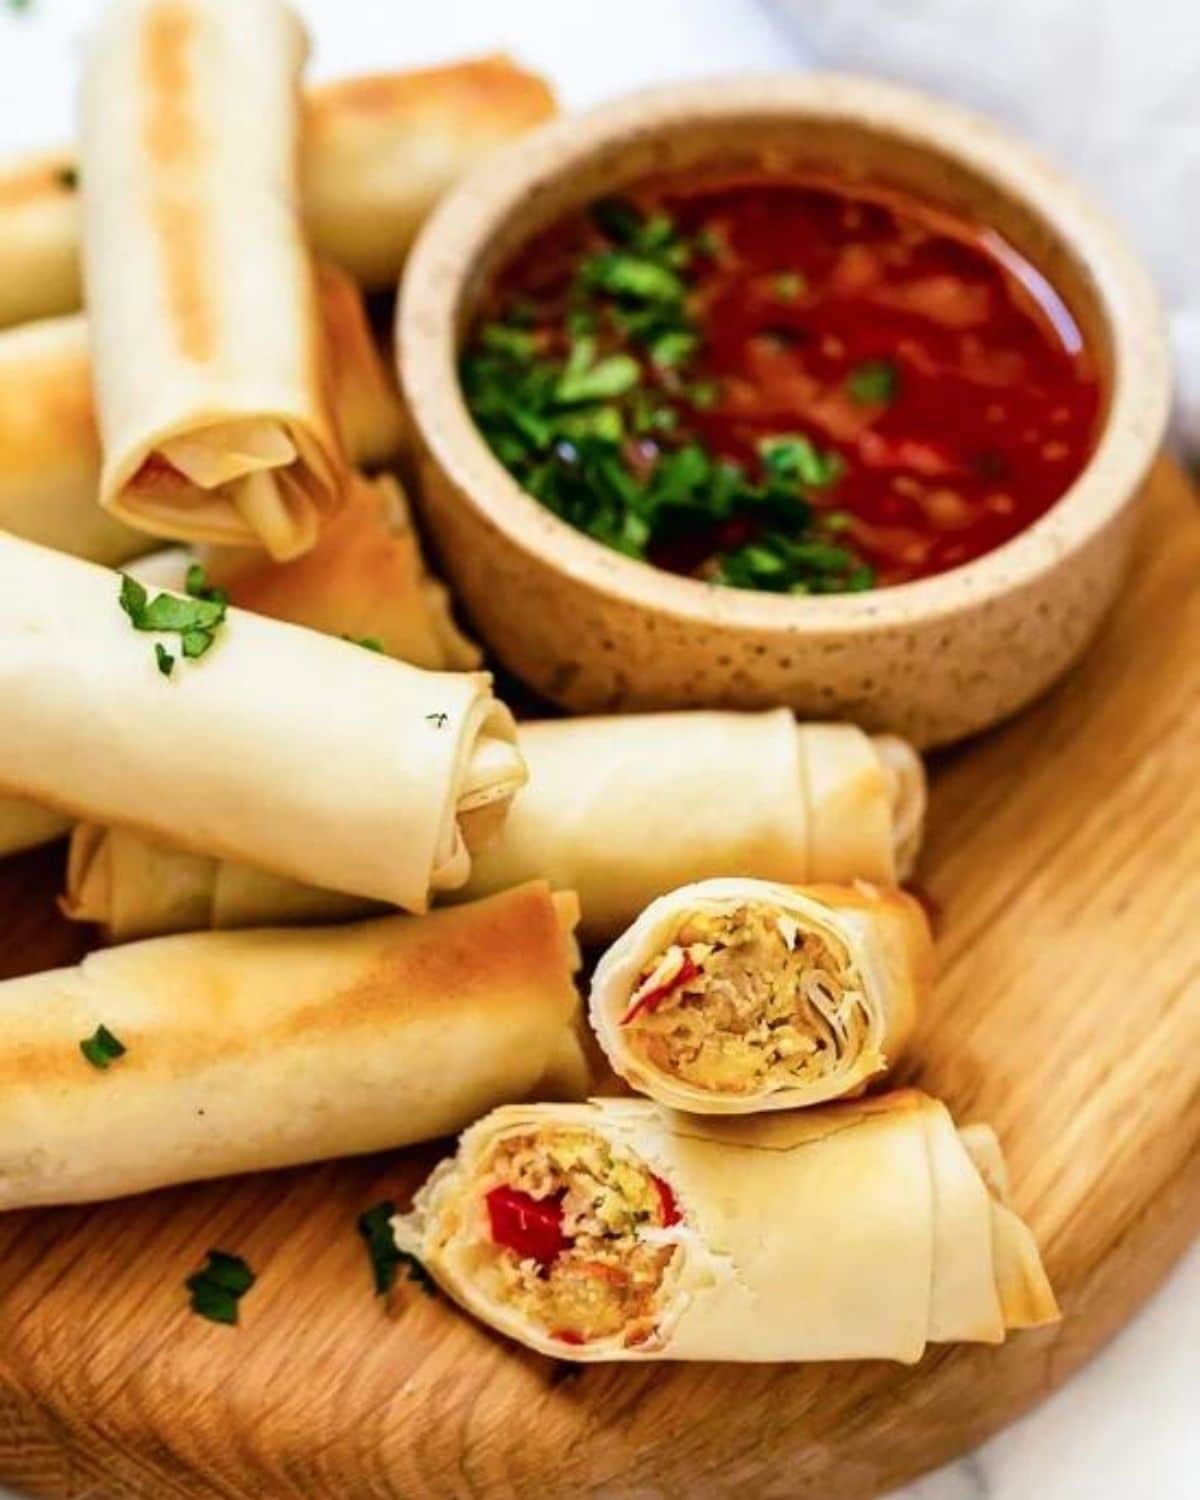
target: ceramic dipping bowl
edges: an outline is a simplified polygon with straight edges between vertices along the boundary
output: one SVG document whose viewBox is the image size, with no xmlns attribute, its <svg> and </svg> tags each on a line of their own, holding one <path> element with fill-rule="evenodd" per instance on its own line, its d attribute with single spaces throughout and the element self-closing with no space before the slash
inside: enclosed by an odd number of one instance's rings
<svg viewBox="0 0 1200 1500">
<path fill-rule="evenodd" d="M 601 712 L 703 706 L 754 708 L 784 703 L 804 717 L 851 719 L 872 730 L 894 730 L 927 747 L 962 738 L 1014 712 L 1052 684 L 1084 650 L 1121 586 L 1136 520 L 1138 495 L 1162 439 L 1169 403 L 1169 358 L 1156 294 L 1120 236 L 1071 184 L 1002 130 L 953 106 L 880 82 L 839 76 L 802 75 L 701 83 L 652 91 L 546 127 L 493 160 L 444 201 L 420 237 L 407 270 L 397 315 L 397 357 L 416 436 L 423 514 L 462 607 L 497 659 L 543 696 L 572 711 Z M 523 492 L 489 450 L 466 409 L 457 378 L 458 355 L 486 285 L 532 236 L 578 206 L 652 175 L 706 170 L 833 171 L 844 180 L 888 185 L 994 227 L 1044 275 L 1071 309 L 1100 366 L 1106 410 L 1094 455 L 1071 489 L 1032 526 L 990 554 L 935 577 L 858 594 L 801 598 L 734 589 L 673 575 L 614 552 L 568 526 Z"/>
</svg>

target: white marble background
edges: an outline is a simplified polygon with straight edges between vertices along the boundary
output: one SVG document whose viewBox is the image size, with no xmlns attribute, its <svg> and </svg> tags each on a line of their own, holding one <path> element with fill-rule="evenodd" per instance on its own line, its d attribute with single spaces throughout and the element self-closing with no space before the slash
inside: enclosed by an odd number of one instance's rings
<svg viewBox="0 0 1200 1500">
<path fill-rule="evenodd" d="M 310 20 L 316 41 L 315 72 L 325 75 L 397 67 L 496 48 L 508 50 L 553 77 L 566 104 L 578 108 L 628 88 L 675 78 L 750 69 L 776 69 L 805 62 L 790 31 L 751 0 L 423 0 L 297 0 Z M 900 1492 L 895 1500 L 1178 1500 L 1198 1500 L 1200 1488 L 1200 1251 L 1197 1246 L 1151 1305 L 1084 1372 L 1037 1411 L 972 1454 Z M 103 0 L 27 0 L 27 9 L 0 0 L 0 150 L 68 139 L 80 37 Z M 993 0 L 960 0 L 960 6 L 987 8 Z"/>
</svg>

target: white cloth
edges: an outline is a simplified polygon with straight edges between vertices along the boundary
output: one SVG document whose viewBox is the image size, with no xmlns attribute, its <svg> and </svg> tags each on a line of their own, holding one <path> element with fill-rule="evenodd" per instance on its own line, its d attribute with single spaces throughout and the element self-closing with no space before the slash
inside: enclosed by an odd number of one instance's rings
<svg viewBox="0 0 1200 1500">
<path fill-rule="evenodd" d="M 765 0 L 769 10 L 791 23 L 799 41 L 811 50 L 819 64 L 849 71 L 873 72 L 926 88 L 988 113 L 1025 134 L 1103 200 L 1151 267 L 1171 314 L 1180 383 L 1180 426 L 1191 448 L 1200 450 L 1200 278 L 1195 261 L 1200 248 L 1200 3 L 1196 0 L 859 0 Z"/>
</svg>

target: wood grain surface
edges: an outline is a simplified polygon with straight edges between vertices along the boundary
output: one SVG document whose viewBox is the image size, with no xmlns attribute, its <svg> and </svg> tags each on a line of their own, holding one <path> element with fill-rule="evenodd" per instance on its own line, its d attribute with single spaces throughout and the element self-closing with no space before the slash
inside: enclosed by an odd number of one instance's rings
<svg viewBox="0 0 1200 1500">
<path fill-rule="evenodd" d="M 756 1500 L 860 1500 L 942 1461 L 988 1435 L 1059 1384 L 1132 1314 L 1200 1228 L 1200 532 L 1187 483 L 1166 464 L 1154 476 L 1139 557 L 1124 601 L 1086 662 L 1048 699 L 1006 727 L 938 762 L 923 883 L 940 908 L 941 983 L 905 1075 L 949 1101 L 960 1120 L 990 1119 L 1006 1144 L 1017 1202 L 1037 1232 L 1066 1312 L 1061 1328 L 1013 1338 L 1004 1348 L 938 1348 L 919 1365 L 573 1367 L 522 1353 L 408 1285 L 385 1304 L 374 1299 L 354 1216 L 383 1195 L 403 1201 L 439 1153 L 433 1149 L 168 1192 L 100 1208 L 17 1214 L 0 1219 L 0 1478 L 37 1495 L 95 1500 L 185 1497 L 374 1500 L 378 1497 L 754 1496 Z M 52 850 L 0 867 L 0 972 L 15 973 L 71 959 L 81 939 L 52 916 L 61 852 Z M 182 1282 L 214 1245 L 244 1254 L 261 1276 L 234 1331 L 189 1315 Z"/>
</svg>

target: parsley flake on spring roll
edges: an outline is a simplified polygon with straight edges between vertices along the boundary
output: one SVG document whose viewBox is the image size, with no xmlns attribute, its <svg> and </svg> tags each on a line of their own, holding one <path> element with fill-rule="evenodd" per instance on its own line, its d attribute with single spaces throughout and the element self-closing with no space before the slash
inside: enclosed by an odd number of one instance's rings
<svg viewBox="0 0 1200 1500">
<path fill-rule="evenodd" d="M 578 1097 L 588 1085 L 573 972 L 579 957 L 572 935 L 578 905 L 539 883 L 420 919 L 397 916 L 336 928 L 188 934 L 91 953 L 79 966 L 0 983 L 0 1209 L 107 1199 L 180 1183 L 398 1147 L 457 1130 L 497 1104 L 534 1096 Z M 89 1065 L 80 1054 L 80 1037 L 96 1037 L 98 1023 L 108 1038 Z"/>
<path fill-rule="evenodd" d="M 136 528 L 169 538 L 261 546 L 278 559 L 296 556 L 313 547 L 321 526 L 342 504 L 344 459 L 330 397 L 315 275 L 301 225 L 297 183 L 300 121 L 299 78 L 308 43 L 296 15 L 276 0 L 117 0 L 104 11 L 87 55 L 81 101 L 83 256 L 98 416 L 104 451 L 99 500 L 106 510 Z"/>
<path fill-rule="evenodd" d="M 808 1106 L 856 1094 L 897 1060 L 932 984 L 934 946 L 921 905 L 898 889 L 865 884 L 799 887 L 735 877 L 691 884 L 656 900 L 601 959 L 593 975 L 590 1006 L 592 1024 L 611 1064 L 633 1087 L 667 1106 L 706 1114 L 745 1113 Z"/>
<path fill-rule="evenodd" d="M 911 1090 L 856 1103 L 739 1120 L 700 1119 L 664 1111 L 648 1101 L 607 1099 L 574 1105 L 517 1105 L 499 1109 L 463 1133 L 456 1156 L 438 1167 L 394 1226 L 398 1248 L 417 1257 L 447 1294 L 490 1327 L 543 1354 L 585 1362 L 650 1359 L 785 1361 L 880 1358 L 915 1363 L 931 1342 L 1002 1342 L 1007 1331 L 1055 1321 L 1059 1313 L 1031 1232 L 1006 1203 L 995 1170 L 999 1147 L 984 1126 L 959 1133 L 944 1105 Z"/>
</svg>

